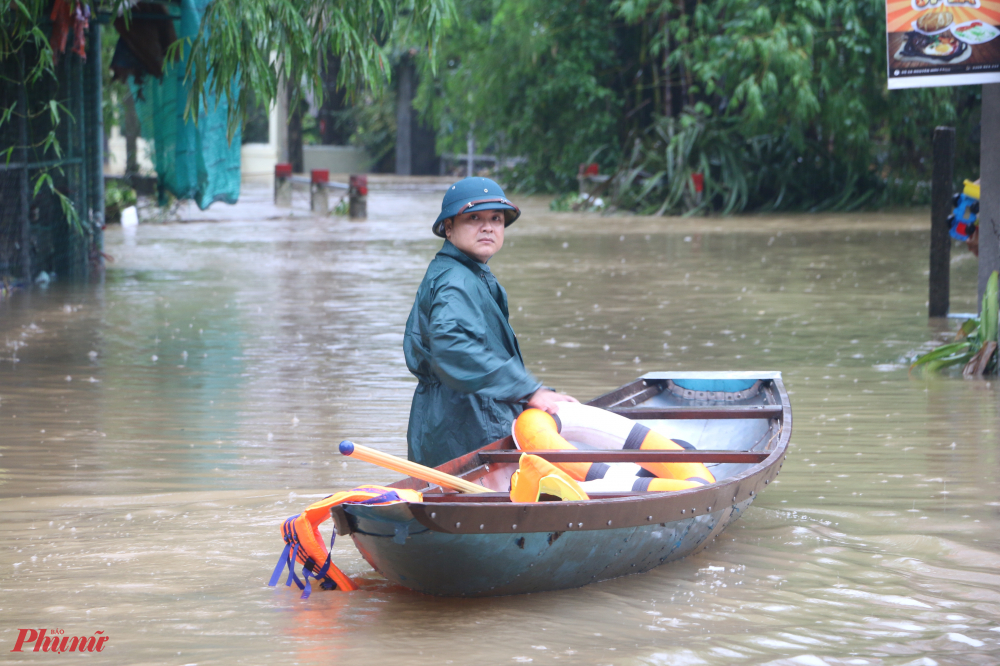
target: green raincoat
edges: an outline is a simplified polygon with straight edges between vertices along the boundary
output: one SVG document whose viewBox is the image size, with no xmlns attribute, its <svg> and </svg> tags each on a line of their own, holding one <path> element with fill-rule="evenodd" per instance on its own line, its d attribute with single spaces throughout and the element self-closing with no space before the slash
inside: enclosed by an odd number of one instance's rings
<svg viewBox="0 0 1000 666">
<path fill-rule="evenodd" d="M 412 402 L 407 435 L 409 460 L 434 467 L 510 434 L 513 421 L 523 409 L 522 403 L 542 385 L 525 368 L 516 338 L 508 320 L 507 295 L 488 267 L 467 256 L 448 241 L 432 260 L 419 288 L 406 325 L 404 351 L 407 367 L 419 379 Z"/>
</svg>

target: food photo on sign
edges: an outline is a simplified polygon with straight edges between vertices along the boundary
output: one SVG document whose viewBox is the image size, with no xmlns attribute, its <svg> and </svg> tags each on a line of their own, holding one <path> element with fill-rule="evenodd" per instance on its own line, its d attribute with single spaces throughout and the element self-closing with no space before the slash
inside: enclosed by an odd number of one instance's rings
<svg viewBox="0 0 1000 666">
<path fill-rule="evenodd" d="M 1000 16 L 1000 0 L 887 0 L 887 33 L 889 89 L 931 86 L 982 84 L 1000 82 Z"/>
</svg>

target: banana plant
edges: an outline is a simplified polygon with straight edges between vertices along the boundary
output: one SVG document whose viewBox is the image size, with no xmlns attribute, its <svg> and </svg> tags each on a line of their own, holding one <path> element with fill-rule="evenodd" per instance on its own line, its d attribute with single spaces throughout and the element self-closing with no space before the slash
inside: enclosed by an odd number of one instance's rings
<svg viewBox="0 0 1000 666">
<path fill-rule="evenodd" d="M 966 366 L 963 374 L 973 374 L 975 367 L 981 367 L 985 372 L 996 373 L 998 365 L 997 348 L 1000 344 L 998 333 L 1000 326 L 998 319 L 998 272 L 994 271 L 988 280 L 982 303 L 980 317 L 965 321 L 960 328 L 954 342 L 943 345 L 917 358 L 910 366 L 911 370 L 918 367 L 927 373 L 933 373 L 950 366 L 961 364 Z M 982 358 L 983 353 L 989 353 L 992 358 L 986 359 Z M 995 344 L 987 346 L 991 341 Z"/>
</svg>

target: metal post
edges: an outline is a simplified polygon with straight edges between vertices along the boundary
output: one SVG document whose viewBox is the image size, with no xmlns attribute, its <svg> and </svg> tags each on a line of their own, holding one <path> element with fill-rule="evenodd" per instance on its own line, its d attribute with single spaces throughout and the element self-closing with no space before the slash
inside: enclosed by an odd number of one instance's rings
<svg viewBox="0 0 1000 666">
<path fill-rule="evenodd" d="M 140 133 L 140 127 L 134 99 L 130 88 L 126 88 L 122 103 L 122 129 L 125 137 L 126 145 L 125 181 L 129 187 L 136 188 L 135 179 L 139 173 L 137 157 L 137 143 Z"/>
<path fill-rule="evenodd" d="M 91 28 L 91 46 L 90 61 L 93 77 L 95 126 L 92 131 L 92 136 L 95 142 L 92 159 L 96 169 L 96 176 L 94 192 L 97 219 L 95 220 L 97 228 L 103 228 L 105 222 L 104 218 L 105 208 L 105 193 L 103 172 L 104 162 L 104 143 L 102 65 L 102 25 L 95 21 Z"/>
<path fill-rule="evenodd" d="M 287 120 L 287 140 L 288 162 L 292 164 L 293 171 L 301 174 L 304 170 L 303 135 L 302 122 L 305 103 L 304 99 L 298 99 L 294 106 L 296 89 L 289 82 L 288 86 L 288 96 L 289 112 Z"/>
<path fill-rule="evenodd" d="M 367 196 L 368 192 L 367 183 L 367 176 L 363 175 L 351 174 L 349 181 L 349 217 L 353 219 L 365 219 L 367 216 Z"/>
<path fill-rule="evenodd" d="M 274 176 L 274 203 L 276 207 L 290 208 L 292 204 L 292 185 L 291 181 L 292 173 L 292 165 L 289 163 L 279 163 L 275 165 Z"/>
<path fill-rule="evenodd" d="M 412 104 L 415 91 L 415 66 L 412 58 L 404 57 L 399 64 L 397 86 L 397 108 L 396 112 L 397 124 L 396 149 L 396 162 L 395 171 L 397 175 L 412 175 L 413 113 Z"/>
<path fill-rule="evenodd" d="M 951 239 L 949 235 L 949 224 L 947 218 L 952 209 L 954 157 L 955 151 L 955 129 L 950 127 L 936 127 L 933 136 L 933 158 L 929 289 L 929 318 L 946 317 L 949 309 L 950 283 L 950 261 Z"/>
<path fill-rule="evenodd" d="M 320 215 L 327 215 L 329 211 L 327 183 L 329 182 L 329 170 L 323 169 L 314 169 L 310 171 L 311 177 L 310 182 L 311 200 L 311 210 Z"/>
<path fill-rule="evenodd" d="M 285 129 L 287 127 L 288 117 L 287 90 L 284 76 L 281 76 L 278 81 L 277 91 L 275 101 L 275 122 L 276 128 L 273 136 L 269 136 L 269 139 L 273 138 L 276 149 L 276 158 L 279 163 L 289 163 L 288 138 Z"/>
<path fill-rule="evenodd" d="M 102 25 L 95 20 L 91 27 L 89 57 L 88 63 L 91 67 L 91 78 L 92 110 L 94 114 L 94 126 L 90 131 L 92 142 L 91 157 L 93 185 L 92 190 L 92 241 L 91 264 L 96 271 L 103 271 L 104 266 L 103 251 L 103 229 L 105 225 L 105 212 L 104 163 L 103 150 L 104 144 L 102 66 L 101 50 L 102 40 Z"/>
<path fill-rule="evenodd" d="M 988 279 L 993 271 L 1000 270 L 1000 84 L 982 85 L 981 128 L 981 157 L 980 182 L 981 188 L 980 211 L 978 216 L 979 238 L 978 279 L 978 294 L 977 303 L 980 308 Z"/>
<path fill-rule="evenodd" d="M 473 176 L 474 162 L 475 142 L 472 131 L 470 131 L 467 136 L 467 177 Z"/>
</svg>

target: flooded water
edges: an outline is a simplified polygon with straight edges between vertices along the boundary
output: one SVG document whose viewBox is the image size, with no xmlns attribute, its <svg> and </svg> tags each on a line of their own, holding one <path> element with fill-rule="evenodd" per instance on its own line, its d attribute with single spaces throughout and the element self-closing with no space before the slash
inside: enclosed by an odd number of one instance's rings
<svg viewBox="0 0 1000 666">
<path fill-rule="evenodd" d="M 142 664 L 679 664 L 994 664 L 1000 662 L 1000 410 L 997 381 L 909 377 L 906 360 L 946 328 L 926 320 L 928 229 L 925 213 L 693 220 L 620 218 L 548 213 L 544 201 L 530 201 L 492 265 L 510 295 L 513 324 L 530 367 L 545 383 L 586 400 L 653 370 L 780 370 L 791 395 L 795 427 L 784 471 L 743 517 L 701 554 L 647 573 L 568 591 L 477 600 L 431 598 L 391 586 L 372 571 L 346 537 L 334 546 L 334 561 L 363 585 L 358 593 L 317 592 L 307 601 L 288 588 L 265 586 L 282 546 L 279 524 L 317 498 L 361 483 L 389 483 L 399 476 L 334 453 L 344 437 L 404 456 L 407 414 L 414 384 L 402 361 L 402 329 L 423 270 L 441 243 L 429 233 L 441 193 L 372 191 L 368 222 L 272 216 L 261 191 L 226 221 L 108 229 L 106 251 L 114 257 L 104 285 L 22 292 L 0 303 L 0 645 L 8 663 L 38 663 L 40 654 L 10 654 L 21 628 L 46 628 L 79 637 L 103 631 L 110 641 L 90 662 Z M 975 262 L 956 247 L 952 276 L 953 311 L 975 311 Z"/>
</svg>

